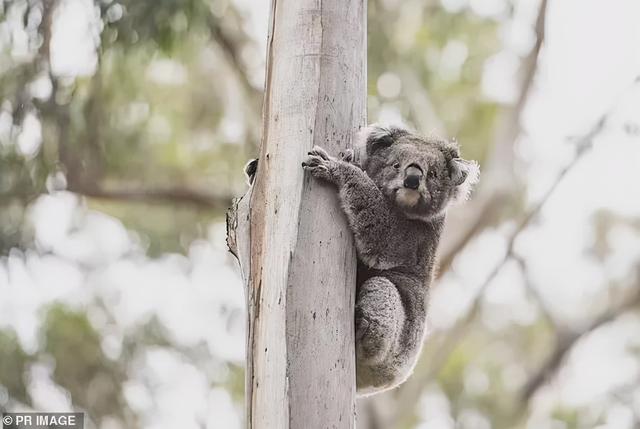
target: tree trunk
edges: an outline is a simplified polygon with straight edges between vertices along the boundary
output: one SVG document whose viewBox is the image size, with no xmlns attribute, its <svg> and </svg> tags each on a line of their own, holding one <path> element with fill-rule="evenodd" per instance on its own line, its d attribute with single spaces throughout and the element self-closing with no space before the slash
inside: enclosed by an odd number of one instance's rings
<svg viewBox="0 0 640 429">
<path fill-rule="evenodd" d="M 301 164 L 312 146 L 321 145 L 334 155 L 351 145 L 352 136 L 366 121 L 366 0 L 273 0 L 269 33 L 261 151 L 256 181 L 250 191 L 230 211 L 228 222 L 230 248 L 239 259 L 246 287 L 248 314 L 247 367 L 246 374 L 247 428 L 354 428 L 355 368 L 353 313 L 356 278 L 356 256 L 351 234 L 337 200 L 336 190 L 304 174 Z"/>
</svg>

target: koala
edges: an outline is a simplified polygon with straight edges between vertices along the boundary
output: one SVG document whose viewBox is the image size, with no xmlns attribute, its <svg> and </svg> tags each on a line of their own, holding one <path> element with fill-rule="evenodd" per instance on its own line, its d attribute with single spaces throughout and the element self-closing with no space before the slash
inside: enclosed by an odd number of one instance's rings
<svg viewBox="0 0 640 429">
<path fill-rule="evenodd" d="M 349 150 L 336 159 L 316 145 L 301 166 L 315 178 L 334 185 L 354 238 L 358 259 L 355 318 L 357 394 L 366 396 L 398 386 L 409 377 L 420 353 L 424 340 L 429 289 L 435 267 L 435 255 L 443 228 L 447 207 L 455 202 L 465 200 L 480 176 L 477 162 L 460 159 L 458 144 L 434 138 L 426 138 L 401 127 L 370 125 L 359 132 L 355 146 L 359 158 L 357 164 L 354 151 Z M 245 171 L 251 184 L 258 167 L 257 160 L 248 162 Z"/>
</svg>

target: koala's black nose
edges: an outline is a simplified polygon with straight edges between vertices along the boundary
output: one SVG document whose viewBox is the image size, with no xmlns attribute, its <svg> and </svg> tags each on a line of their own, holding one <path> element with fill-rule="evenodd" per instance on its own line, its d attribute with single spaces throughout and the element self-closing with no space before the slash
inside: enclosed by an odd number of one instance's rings
<svg viewBox="0 0 640 429">
<path fill-rule="evenodd" d="M 416 175 L 410 175 L 405 177 L 404 183 L 404 187 L 411 189 L 418 189 L 420 182 L 420 176 Z"/>
<path fill-rule="evenodd" d="M 405 171 L 404 187 L 415 190 L 419 188 L 420 180 L 422 176 L 422 170 L 418 166 L 411 164 Z"/>
</svg>

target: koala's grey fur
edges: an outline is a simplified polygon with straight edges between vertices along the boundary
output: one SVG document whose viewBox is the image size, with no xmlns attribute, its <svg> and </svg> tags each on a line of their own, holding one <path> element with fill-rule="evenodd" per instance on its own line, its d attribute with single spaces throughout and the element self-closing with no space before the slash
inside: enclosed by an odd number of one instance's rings
<svg viewBox="0 0 640 429">
<path fill-rule="evenodd" d="M 424 340 L 428 293 L 434 269 L 436 251 L 444 223 L 446 207 L 455 200 L 465 200 L 472 185 L 477 182 L 479 171 L 476 163 L 461 159 L 457 144 L 433 138 L 426 138 L 399 127 L 386 128 L 374 125 L 361 130 L 356 148 L 360 165 L 354 162 L 354 151 L 349 151 L 339 159 L 330 156 L 320 147 L 313 148 L 302 167 L 316 178 L 332 183 L 337 187 L 340 201 L 354 235 L 358 258 L 357 292 L 355 313 L 356 337 L 356 381 L 358 395 L 368 395 L 397 386 L 406 380 L 415 365 Z M 256 162 L 246 166 L 250 181 L 257 168 Z"/>
</svg>

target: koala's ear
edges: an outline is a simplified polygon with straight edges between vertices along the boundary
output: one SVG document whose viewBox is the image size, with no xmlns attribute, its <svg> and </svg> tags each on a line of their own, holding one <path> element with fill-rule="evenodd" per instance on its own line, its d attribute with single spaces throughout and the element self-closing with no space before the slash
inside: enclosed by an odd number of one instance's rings
<svg viewBox="0 0 640 429">
<path fill-rule="evenodd" d="M 409 134 L 409 131 L 403 127 L 394 125 L 388 127 L 384 127 L 377 124 L 373 124 L 361 129 L 357 134 L 354 146 L 355 152 L 355 158 L 365 170 L 369 156 L 380 150 L 393 145 L 396 140 L 402 136 Z"/>
<path fill-rule="evenodd" d="M 370 155 L 381 149 L 391 146 L 393 144 L 394 140 L 390 129 L 376 124 L 372 124 L 364 128 L 360 131 L 359 139 L 364 143 L 366 154 Z"/>
<path fill-rule="evenodd" d="M 454 158 L 449 161 L 449 169 L 450 179 L 453 186 L 458 186 L 465 182 L 469 174 L 469 162 L 460 158 Z"/>
<path fill-rule="evenodd" d="M 390 146 L 393 142 L 391 134 L 388 129 L 377 124 L 372 124 L 360 129 L 356 135 L 354 144 L 355 156 L 356 161 L 362 165 L 365 168 L 370 155 L 381 148 Z"/>
<path fill-rule="evenodd" d="M 387 148 L 393 144 L 394 140 L 390 133 L 375 132 L 370 134 L 367 140 L 367 154 L 370 155 L 376 152 L 381 149 Z"/>
<path fill-rule="evenodd" d="M 454 158 L 449 161 L 449 171 L 451 184 L 456 187 L 456 200 L 466 200 L 471 191 L 472 187 L 478 182 L 480 172 L 479 167 L 476 161 L 468 161 L 461 158 Z"/>
<path fill-rule="evenodd" d="M 356 139 L 356 146 L 364 149 L 365 155 L 370 155 L 381 149 L 383 149 L 392 145 L 397 137 L 406 131 L 398 127 L 384 127 L 377 124 L 372 124 L 360 130 Z"/>
</svg>

